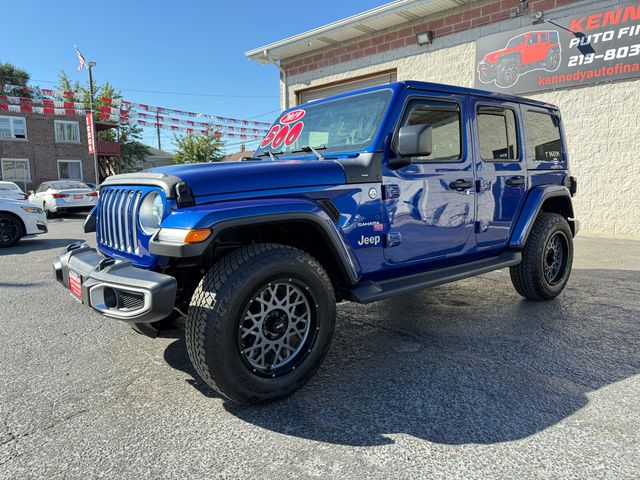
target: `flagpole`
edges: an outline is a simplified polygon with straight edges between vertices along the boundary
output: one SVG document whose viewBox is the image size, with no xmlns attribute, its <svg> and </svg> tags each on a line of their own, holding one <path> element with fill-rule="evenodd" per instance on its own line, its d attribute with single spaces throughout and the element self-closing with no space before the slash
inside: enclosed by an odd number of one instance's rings
<svg viewBox="0 0 640 480">
<path fill-rule="evenodd" d="M 93 147 L 94 166 L 95 174 L 95 183 L 97 187 L 100 182 L 99 177 L 98 158 L 97 154 L 96 141 L 95 116 L 94 118 L 94 91 L 93 82 L 92 69 L 97 63 L 93 61 L 87 62 L 88 68 L 89 83 L 90 93 L 90 111 L 92 123 L 93 137 L 92 135 Z"/>
</svg>

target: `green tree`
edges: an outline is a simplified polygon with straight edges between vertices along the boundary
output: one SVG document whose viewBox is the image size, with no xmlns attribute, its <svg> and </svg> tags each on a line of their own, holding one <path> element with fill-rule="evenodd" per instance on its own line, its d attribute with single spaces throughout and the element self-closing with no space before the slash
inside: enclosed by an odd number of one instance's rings
<svg viewBox="0 0 640 480">
<path fill-rule="evenodd" d="M 14 64 L 8 63 L 0 63 L 0 84 L 6 84 L 22 86 L 26 86 L 30 79 L 30 74 L 26 71 L 13 65 Z M 3 92 L 8 95 L 27 97 L 32 97 L 31 92 L 29 91 L 24 91 L 20 89 L 10 89 Z"/>
<path fill-rule="evenodd" d="M 174 140 L 176 145 L 176 151 L 173 157 L 174 163 L 183 164 L 191 163 L 218 162 L 224 160 L 225 156 L 224 151 L 224 142 L 220 136 L 209 132 L 206 134 L 189 134 L 181 136 L 174 136 Z"/>
<path fill-rule="evenodd" d="M 142 128 L 130 122 L 116 122 L 117 128 L 109 129 L 97 132 L 97 139 L 107 141 L 119 141 L 121 153 L 120 160 L 110 159 L 111 164 L 120 164 L 121 169 L 124 173 L 133 172 L 139 170 L 149 152 L 149 148 L 141 142 L 142 138 Z M 122 98 L 122 94 L 107 81 L 103 84 L 94 84 L 94 119 L 100 122 L 100 107 L 108 104 L 102 101 L 103 97 L 116 100 Z M 90 101 L 90 93 L 88 88 L 80 85 L 77 81 L 72 87 L 67 74 L 62 70 L 59 76 L 58 90 L 81 93 L 84 103 L 88 108 Z"/>
</svg>

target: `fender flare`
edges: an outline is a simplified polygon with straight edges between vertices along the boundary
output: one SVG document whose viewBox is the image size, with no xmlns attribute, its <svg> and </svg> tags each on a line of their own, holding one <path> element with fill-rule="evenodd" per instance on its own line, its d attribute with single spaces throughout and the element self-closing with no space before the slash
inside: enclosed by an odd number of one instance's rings
<svg viewBox="0 0 640 480">
<path fill-rule="evenodd" d="M 171 222 L 171 214 L 162 224 L 162 228 L 211 228 L 214 232 L 206 241 L 196 244 L 173 244 L 158 242 L 156 233 L 149 242 L 149 252 L 161 256 L 179 258 L 202 256 L 214 241 L 224 232 L 232 228 L 281 222 L 302 222 L 310 224 L 317 228 L 329 246 L 346 280 L 352 285 L 356 285 L 361 275 L 360 265 L 339 230 L 326 211 L 315 202 L 297 199 L 263 199 L 260 204 L 252 202 L 228 202 L 205 205 L 179 210 L 180 214 Z M 185 221 L 184 214 L 193 214 L 191 220 Z"/>
<path fill-rule="evenodd" d="M 525 244 L 536 220 L 545 202 L 550 198 L 565 197 L 571 202 L 571 195 L 569 191 L 565 186 L 557 185 L 552 185 L 548 186 L 540 186 L 532 188 L 528 195 L 522 207 L 511 236 L 509 244 L 510 248 L 517 250 L 521 250 Z"/>
</svg>

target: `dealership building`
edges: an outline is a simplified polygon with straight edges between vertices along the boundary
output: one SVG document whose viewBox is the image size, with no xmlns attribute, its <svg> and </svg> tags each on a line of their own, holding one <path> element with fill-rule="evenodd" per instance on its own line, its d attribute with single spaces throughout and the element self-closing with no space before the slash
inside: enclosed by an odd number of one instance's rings
<svg viewBox="0 0 640 480">
<path fill-rule="evenodd" d="M 640 66 L 640 1 L 510 0 L 398 0 L 373 9 L 247 52 L 249 59 L 276 65 L 280 70 L 281 105 L 283 109 L 346 91 L 403 80 L 419 80 L 516 94 L 557 105 L 562 112 L 572 174 L 578 177 L 578 195 L 575 200 L 576 215 L 581 220 L 582 233 L 640 239 Z"/>
</svg>

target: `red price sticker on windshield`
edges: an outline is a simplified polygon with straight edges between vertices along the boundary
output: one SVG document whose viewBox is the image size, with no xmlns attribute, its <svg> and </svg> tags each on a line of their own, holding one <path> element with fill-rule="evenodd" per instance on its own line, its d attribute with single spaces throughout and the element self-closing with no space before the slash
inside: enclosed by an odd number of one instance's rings
<svg viewBox="0 0 640 480">
<path fill-rule="evenodd" d="M 289 146 L 297 140 L 304 128 L 304 122 L 300 121 L 305 116 L 306 111 L 302 109 L 298 109 L 287 113 L 280 118 L 278 124 L 273 125 L 261 143 L 261 148 L 269 147 L 277 148 L 283 145 Z"/>
</svg>

